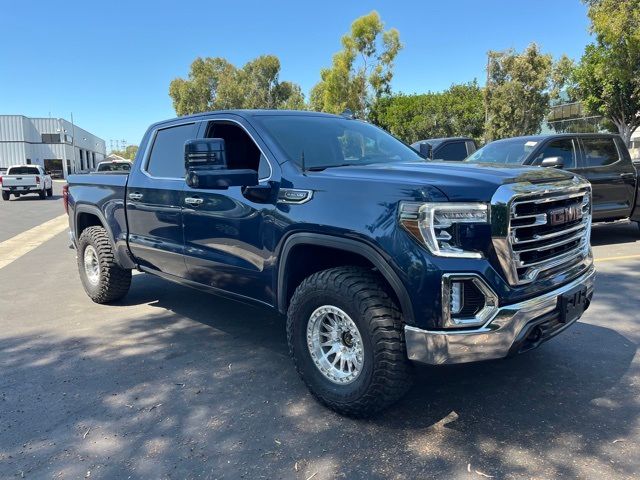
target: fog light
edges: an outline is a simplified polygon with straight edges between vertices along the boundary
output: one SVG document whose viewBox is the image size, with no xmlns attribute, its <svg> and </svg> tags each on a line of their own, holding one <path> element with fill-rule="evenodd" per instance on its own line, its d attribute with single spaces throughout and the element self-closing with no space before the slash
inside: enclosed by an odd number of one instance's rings
<svg viewBox="0 0 640 480">
<path fill-rule="evenodd" d="M 476 274 L 451 273 L 442 275 L 442 290 L 443 328 L 466 328 L 484 325 L 494 317 L 498 310 L 498 297 L 480 276 Z"/>
<path fill-rule="evenodd" d="M 464 305 L 464 284 L 456 281 L 451 283 L 450 304 L 450 312 L 455 315 L 460 313 Z"/>
</svg>

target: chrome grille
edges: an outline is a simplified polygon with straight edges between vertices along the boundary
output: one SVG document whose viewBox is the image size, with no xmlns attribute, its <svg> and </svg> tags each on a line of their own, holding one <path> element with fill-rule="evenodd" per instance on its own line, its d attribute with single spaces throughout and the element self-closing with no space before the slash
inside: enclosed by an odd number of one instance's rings
<svg viewBox="0 0 640 480">
<path fill-rule="evenodd" d="M 525 197 L 517 197 L 512 201 L 509 232 L 514 264 L 520 283 L 533 281 L 545 272 L 567 264 L 581 262 L 588 253 L 591 224 L 591 197 L 590 188 L 586 187 L 570 193 L 555 192 L 541 196 Z M 561 217 L 562 222 L 553 224 L 554 211 Z M 580 212 L 579 218 L 562 218 L 570 216 L 567 212 Z"/>
</svg>

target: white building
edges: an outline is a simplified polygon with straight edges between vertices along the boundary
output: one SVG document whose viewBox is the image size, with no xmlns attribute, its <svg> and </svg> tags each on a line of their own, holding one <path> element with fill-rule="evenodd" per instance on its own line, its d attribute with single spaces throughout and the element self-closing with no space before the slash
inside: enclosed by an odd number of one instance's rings
<svg viewBox="0 0 640 480">
<path fill-rule="evenodd" d="M 629 150 L 632 158 L 635 159 L 640 159 L 640 127 L 631 135 L 631 142 Z"/>
<path fill-rule="evenodd" d="M 46 118 L 31 118 L 20 115 L 0 115 L 0 167 L 6 167 L 17 164 L 37 164 L 57 175 L 66 177 L 69 173 L 74 173 L 92 170 L 105 157 L 106 151 L 105 141 L 64 119 Z"/>
</svg>

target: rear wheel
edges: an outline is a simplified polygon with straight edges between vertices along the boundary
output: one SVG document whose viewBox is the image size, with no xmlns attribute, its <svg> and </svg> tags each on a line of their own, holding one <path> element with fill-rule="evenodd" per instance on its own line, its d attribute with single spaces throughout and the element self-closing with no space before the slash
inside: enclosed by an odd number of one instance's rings
<svg viewBox="0 0 640 480">
<path fill-rule="evenodd" d="M 106 231 L 103 227 L 94 226 L 86 228 L 82 233 L 78 241 L 78 267 L 83 286 L 89 297 L 96 303 L 108 303 L 119 299 L 126 295 L 130 287 L 131 279 L 131 270 L 123 269 L 116 263 L 112 247 Z"/>
<path fill-rule="evenodd" d="M 2 191 L 2 198 L 5 202 L 6 201 L 10 200 L 10 193 L 7 191 Z"/>
<path fill-rule="evenodd" d="M 412 378 L 411 366 L 406 356 L 402 319 L 400 311 L 386 292 L 380 278 L 372 272 L 358 267 L 339 267 L 316 273 L 305 279 L 295 292 L 288 311 L 287 330 L 289 348 L 300 376 L 319 401 L 341 414 L 357 417 L 370 416 L 386 408 L 403 396 L 410 387 Z"/>
<path fill-rule="evenodd" d="M 47 197 L 52 197 L 53 195 L 53 186 L 52 186 L 46 191 Z"/>
<path fill-rule="evenodd" d="M 39 195 L 40 199 L 46 199 L 46 190 L 44 187 L 40 192 L 39 190 Z"/>
</svg>

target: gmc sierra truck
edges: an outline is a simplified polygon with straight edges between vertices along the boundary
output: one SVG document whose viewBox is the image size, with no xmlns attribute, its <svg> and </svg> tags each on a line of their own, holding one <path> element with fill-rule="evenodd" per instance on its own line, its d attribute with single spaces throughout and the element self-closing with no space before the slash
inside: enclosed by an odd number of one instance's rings
<svg viewBox="0 0 640 480">
<path fill-rule="evenodd" d="M 414 150 L 372 124 L 335 115 L 307 112 L 238 110 L 186 116 L 152 125 L 145 135 L 130 173 L 110 175 L 94 174 L 71 176 L 63 194 L 82 285 L 93 302 L 115 302 L 128 292 L 133 269 L 196 288 L 272 308 L 285 315 L 289 349 L 302 380 L 322 403 L 342 414 L 360 417 L 377 413 L 401 397 L 411 385 L 413 362 L 439 365 L 497 359 L 530 350 L 575 323 L 592 301 L 595 273 L 590 245 L 591 187 L 587 181 L 567 171 L 530 167 L 428 162 Z"/>
</svg>

